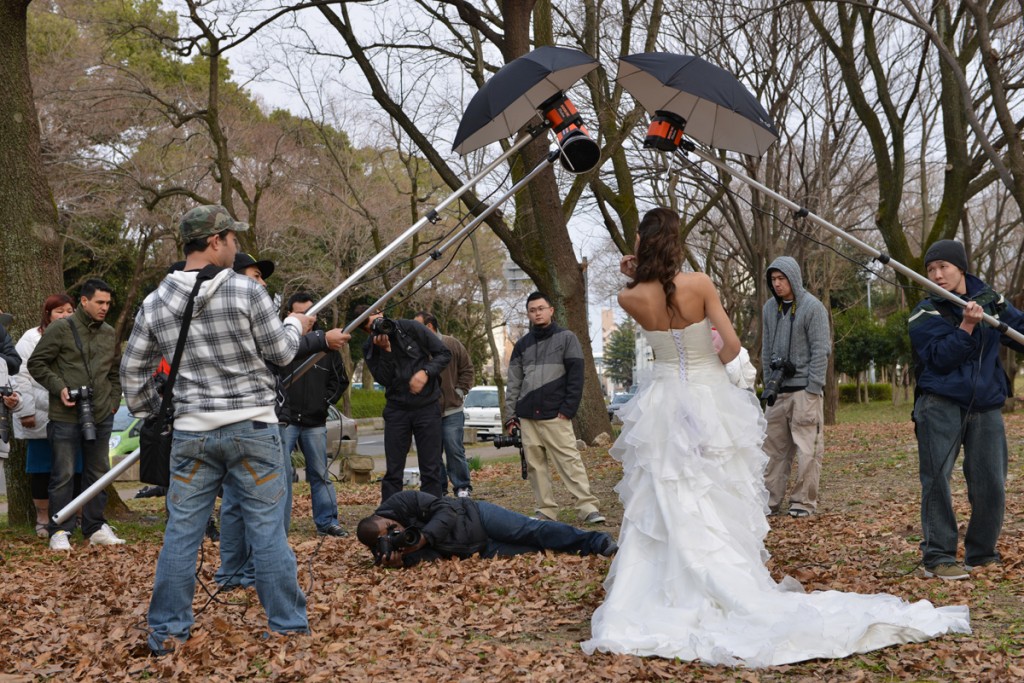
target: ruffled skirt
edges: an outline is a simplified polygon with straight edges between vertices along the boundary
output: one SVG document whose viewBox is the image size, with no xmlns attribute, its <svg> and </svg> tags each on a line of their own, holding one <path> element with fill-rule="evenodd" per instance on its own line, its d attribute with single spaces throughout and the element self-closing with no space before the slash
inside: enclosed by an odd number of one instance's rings
<svg viewBox="0 0 1024 683">
<path fill-rule="evenodd" d="M 724 372 L 683 384 L 676 368 L 665 364 L 631 402 L 618 411 L 624 423 L 621 435 L 609 453 L 623 464 L 623 478 L 616 488 L 625 508 L 617 552 L 605 583 L 606 599 L 592 617 L 592 638 L 581 645 L 588 654 L 597 651 L 702 661 L 706 663 L 762 667 L 818 658 L 836 658 L 904 642 L 919 642 L 947 632 L 970 633 L 967 607 L 935 607 L 926 601 L 910 604 L 890 594 L 864 595 L 831 591 L 808 593 L 791 577 L 777 584 L 766 569 L 767 493 L 762 480 L 767 458 L 761 448 L 766 428 L 757 398 L 725 381 Z"/>
</svg>

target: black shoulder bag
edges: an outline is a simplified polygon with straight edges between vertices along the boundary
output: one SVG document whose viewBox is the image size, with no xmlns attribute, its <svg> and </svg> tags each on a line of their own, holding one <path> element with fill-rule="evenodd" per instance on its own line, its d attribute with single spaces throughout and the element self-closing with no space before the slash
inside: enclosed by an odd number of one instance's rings
<svg viewBox="0 0 1024 683">
<path fill-rule="evenodd" d="M 195 299 L 203 282 L 211 278 L 200 273 L 190 296 L 183 315 L 182 324 L 168 376 L 163 385 L 161 406 L 157 413 L 144 419 L 139 431 L 139 477 L 141 482 L 164 487 L 169 487 L 170 471 L 170 458 L 173 435 L 173 427 L 174 413 L 172 403 L 174 385 L 193 312 Z"/>
</svg>

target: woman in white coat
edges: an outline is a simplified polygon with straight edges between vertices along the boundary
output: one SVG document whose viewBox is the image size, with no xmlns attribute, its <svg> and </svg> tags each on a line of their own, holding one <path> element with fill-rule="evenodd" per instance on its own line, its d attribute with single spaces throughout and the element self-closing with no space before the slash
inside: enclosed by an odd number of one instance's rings
<svg viewBox="0 0 1024 683">
<path fill-rule="evenodd" d="M 69 317 L 73 312 L 73 300 L 67 294 L 54 294 L 45 299 L 40 326 L 26 331 L 16 344 L 16 349 L 23 362 L 19 373 L 12 378 L 14 387 L 22 397 L 21 406 L 13 413 L 14 437 L 27 440 L 26 470 L 29 475 L 33 501 L 36 512 L 36 534 L 41 538 L 48 538 L 47 526 L 48 518 L 48 491 L 51 461 L 51 452 L 47 434 L 49 394 L 47 390 L 30 376 L 27 369 L 27 362 L 48 325 L 58 319 Z"/>
</svg>

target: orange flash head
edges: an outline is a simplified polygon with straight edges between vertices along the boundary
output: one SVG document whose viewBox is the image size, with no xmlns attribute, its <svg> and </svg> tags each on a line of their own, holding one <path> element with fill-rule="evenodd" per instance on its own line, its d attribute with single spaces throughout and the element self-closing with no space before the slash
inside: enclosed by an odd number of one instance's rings
<svg viewBox="0 0 1024 683">
<path fill-rule="evenodd" d="M 564 94 L 559 93 L 541 105 L 542 113 L 551 126 L 556 135 L 558 144 L 561 151 L 560 160 L 565 169 L 575 174 L 583 173 L 595 167 L 600 159 L 600 148 L 590 136 L 575 106 Z"/>
<path fill-rule="evenodd" d="M 653 148 L 658 150 L 671 152 L 677 149 L 681 144 L 686 122 L 681 116 L 668 111 L 658 110 L 652 118 L 647 134 L 643 142 L 643 148 Z"/>
</svg>

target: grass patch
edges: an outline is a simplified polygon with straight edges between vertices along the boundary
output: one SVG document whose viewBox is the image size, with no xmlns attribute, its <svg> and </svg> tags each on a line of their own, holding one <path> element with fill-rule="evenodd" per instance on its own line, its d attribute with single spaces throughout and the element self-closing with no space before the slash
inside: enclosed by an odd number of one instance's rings
<svg viewBox="0 0 1024 683">
<path fill-rule="evenodd" d="M 871 422 L 876 423 L 883 423 L 910 422 L 910 415 L 913 405 L 912 401 L 900 401 L 895 404 L 889 401 L 880 401 L 860 404 L 853 403 L 849 404 L 841 403 L 837 413 L 837 423 L 842 424 Z"/>
</svg>

